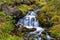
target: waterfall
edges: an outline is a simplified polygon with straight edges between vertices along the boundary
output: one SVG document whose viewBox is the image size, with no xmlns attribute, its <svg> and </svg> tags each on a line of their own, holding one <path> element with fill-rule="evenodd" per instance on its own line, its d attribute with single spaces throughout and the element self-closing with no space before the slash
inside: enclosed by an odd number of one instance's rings
<svg viewBox="0 0 60 40">
<path fill-rule="evenodd" d="M 36 9 L 38 10 L 31 11 L 28 12 L 26 16 L 18 20 L 20 21 L 17 22 L 18 26 L 20 23 L 20 28 L 18 28 L 18 31 L 21 27 L 21 25 L 22 25 L 27 28 L 29 29 L 33 28 L 37 29 L 35 31 L 31 32 L 29 32 L 29 35 L 34 34 L 35 34 L 36 37 L 38 37 L 38 39 L 35 38 L 35 40 L 42 40 L 42 38 L 38 36 L 42 34 L 42 33 L 45 29 L 40 26 L 38 20 L 36 19 L 37 13 L 39 10 L 40 12 L 40 9 Z M 50 40 L 50 36 L 47 34 L 46 33 L 47 40 Z"/>
<path fill-rule="evenodd" d="M 20 18 L 17 24 L 20 24 L 26 26 L 28 28 L 39 27 L 39 23 L 37 19 L 36 21 L 37 12 L 39 11 L 39 9 L 34 11 L 29 11 L 26 16 L 21 19 Z"/>
</svg>

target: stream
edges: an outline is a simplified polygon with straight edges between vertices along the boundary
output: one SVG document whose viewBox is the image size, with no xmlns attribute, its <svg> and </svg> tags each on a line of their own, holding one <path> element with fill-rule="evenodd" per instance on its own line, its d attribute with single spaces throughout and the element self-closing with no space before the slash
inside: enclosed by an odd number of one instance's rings
<svg viewBox="0 0 60 40">
<path fill-rule="evenodd" d="M 36 18 L 38 10 L 39 12 L 40 10 L 41 9 L 37 9 L 33 11 L 28 11 L 27 15 L 24 17 L 18 20 L 17 25 L 18 23 L 19 27 L 17 30 L 20 30 L 22 27 L 22 25 L 27 28 L 29 29 L 33 28 L 37 29 L 35 31 L 27 33 L 30 35 L 34 34 L 36 36 L 34 37 L 38 37 L 33 39 L 36 40 L 44 40 L 40 37 L 38 36 L 42 34 L 42 33 L 45 29 L 41 27 L 41 26 Z M 50 35 L 46 32 L 46 40 L 51 40 L 51 39 Z M 27 36 L 28 36 L 28 35 L 27 34 Z"/>
</svg>

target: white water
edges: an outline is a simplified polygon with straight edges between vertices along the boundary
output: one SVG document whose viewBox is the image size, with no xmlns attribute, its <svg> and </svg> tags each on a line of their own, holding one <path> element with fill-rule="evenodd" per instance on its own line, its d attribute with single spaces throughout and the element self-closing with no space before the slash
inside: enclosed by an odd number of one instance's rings
<svg viewBox="0 0 60 40">
<path fill-rule="evenodd" d="M 52 38 L 47 32 L 46 34 L 46 38 L 47 40 L 51 40 Z"/>
<path fill-rule="evenodd" d="M 39 24 L 38 20 L 36 18 L 38 10 L 39 11 L 41 10 L 39 9 L 38 9 L 34 11 L 29 11 L 26 16 L 21 19 L 20 18 L 17 24 L 20 24 L 29 29 L 33 28 L 37 29 L 34 31 L 29 33 L 29 35 L 32 34 L 36 34 L 34 35 L 38 37 L 39 38 L 34 40 L 42 40 L 42 38 L 38 36 L 41 35 L 44 30 Z M 48 34 L 46 34 L 47 40 L 50 40 L 50 38 Z M 18 27 L 18 31 L 21 27 L 21 25 L 19 29 Z"/>
</svg>

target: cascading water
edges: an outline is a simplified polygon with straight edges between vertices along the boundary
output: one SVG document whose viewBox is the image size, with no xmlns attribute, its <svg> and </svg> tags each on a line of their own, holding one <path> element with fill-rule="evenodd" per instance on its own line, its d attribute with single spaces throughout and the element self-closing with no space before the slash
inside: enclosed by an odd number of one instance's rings
<svg viewBox="0 0 60 40">
<path fill-rule="evenodd" d="M 21 29 L 21 25 L 22 25 L 27 28 L 29 29 L 33 28 L 37 29 L 35 31 L 31 32 L 29 32 L 29 35 L 34 34 L 35 34 L 36 37 L 37 35 L 38 39 L 35 38 L 35 40 L 42 40 L 42 38 L 38 36 L 40 35 L 41 35 L 41 34 L 44 30 L 39 24 L 38 20 L 36 18 L 38 10 L 39 11 L 41 10 L 39 9 L 38 9 L 34 11 L 29 11 L 26 16 L 21 19 L 20 18 L 17 24 L 19 25 L 20 24 L 19 28 L 20 27 L 19 29 L 18 27 L 18 30 Z M 46 38 L 48 35 L 47 33 Z M 49 40 L 49 39 L 48 38 L 48 40 Z"/>
<path fill-rule="evenodd" d="M 47 40 L 51 40 L 51 38 L 49 34 L 47 32 L 46 34 L 46 38 Z"/>
</svg>

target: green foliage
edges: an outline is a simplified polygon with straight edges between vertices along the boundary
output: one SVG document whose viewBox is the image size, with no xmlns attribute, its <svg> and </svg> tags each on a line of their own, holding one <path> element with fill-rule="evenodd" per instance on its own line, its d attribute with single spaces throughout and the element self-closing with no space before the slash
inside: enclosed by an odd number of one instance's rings
<svg viewBox="0 0 60 40">
<path fill-rule="evenodd" d="M 54 16 L 51 18 L 51 22 L 55 23 L 53 24 L 56 25 L 60 24 L 60 16 Z"/>
<path fill-rule="evenodd" d="M 23 38 L 22 37 L 14 36 L 11 35 L 13 29 L 14 31 L 15 28 L 15 24 L 11 23 L 15 20 L 12 20 L 12 17 L 7 15 L 3 12 L 0 12 L 0 40 L 23 40 Z"/>
<path fill-rule="evenodd" d="M 0 12 L 0 16 L 1 14 L 0 19 L 0 33 L 1 37 L 0 35 L 0 40 L 5 40 L 7 39 L 12 30 L 14 30 L 14 24 L 12 22 L 12 17 L 7 16 L 4 12 Z M 3 36 L 3 39 L 2 38 Z"/>
<path fill-rule="evenodd" d="M 21 37 L 16 36 L 12 36 L 8 34 L 5 34 L 0 36 L 0 40 L 23 40 L 23 38 Z"/>
<path fill-rule="evenodd" d="M 58 38 L 60 38 L 60 24 L 53 26 L 50 31 L 51 32 L 51 36 Z"/>
<path fill-rule="evenodd" d="M 4 12 L 0 12 L 0 16 L 5 16 L 6 14 Z"/>
<path fill-rule="evenodd" d="M 19 6 L 18 9 L 23 12 L 23 14 L 27 15 L 26 14 L 26 12 L 30 10 L 32 10 L 36 7 L 33 5 L 29 6 L 25 4 L 23 4 Z"/>
</svg>

